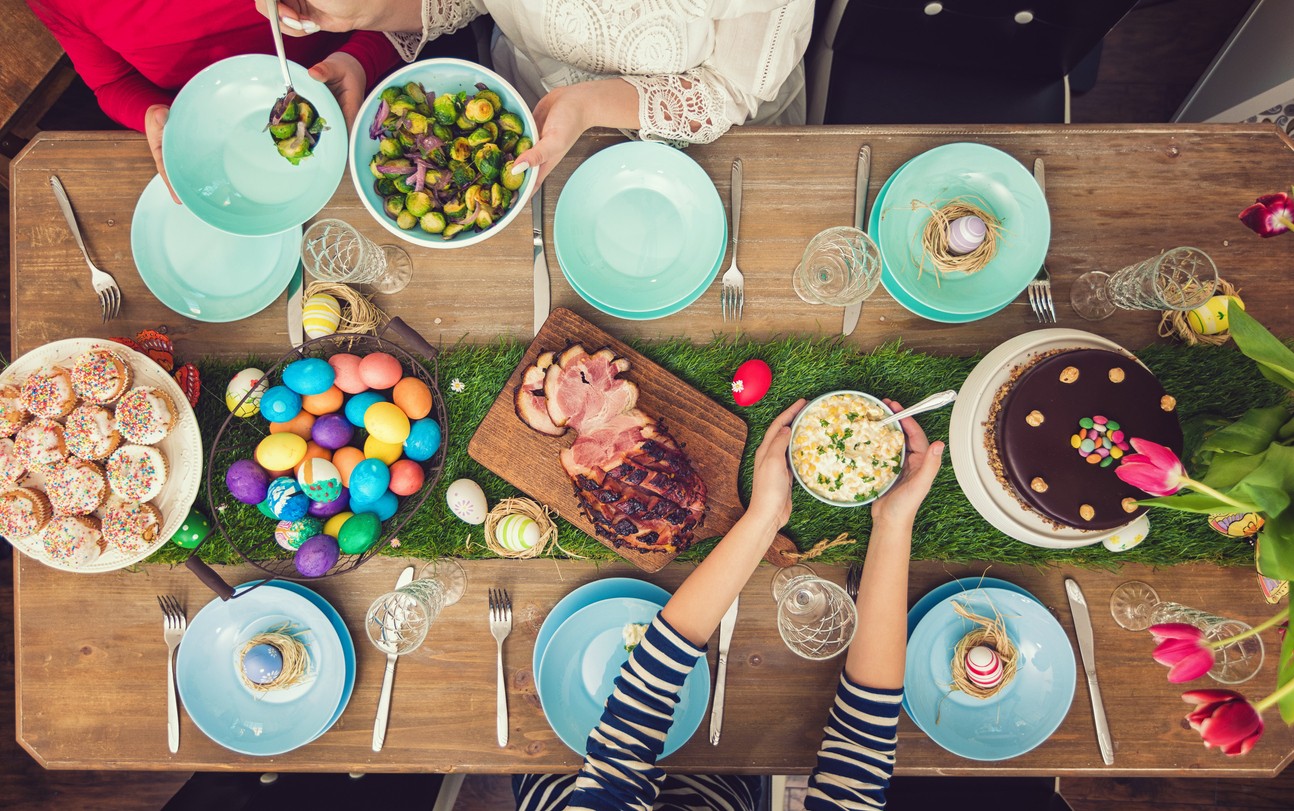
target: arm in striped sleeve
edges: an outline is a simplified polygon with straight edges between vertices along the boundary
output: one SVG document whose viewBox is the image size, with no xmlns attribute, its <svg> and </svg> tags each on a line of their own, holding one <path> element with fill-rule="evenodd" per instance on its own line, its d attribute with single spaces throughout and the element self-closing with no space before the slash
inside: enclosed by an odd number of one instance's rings
<svg viewBox="0 0 1294 811">
<path fill-rule="evenodd" d="M 902 689 L 880 689 L 865 687 L 854 682 L 842 673 L 836 696 L 805 801 L 805 811 L 828 811 L 884 808 L 886 791 L 894 768 L 897 725 Z"/>
</svg>

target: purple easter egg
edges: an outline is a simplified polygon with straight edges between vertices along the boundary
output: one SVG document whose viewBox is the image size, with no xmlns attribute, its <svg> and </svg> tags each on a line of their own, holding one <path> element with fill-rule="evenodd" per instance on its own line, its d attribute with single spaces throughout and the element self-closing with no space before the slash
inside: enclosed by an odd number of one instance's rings
<svg viewBox="0 0 1294 811">
<path fill-rule="evenodd" d="M 311 435 L 312 439 L 321 446 L 331 450 L 335 450 L 348 444 L 354 436 L 355 428 L 341 413 L 321 415 L 315 422 L 312 428 Z"/>
<path fill-rule="evenodd" d="M 982 219 L 974 215 L 968 215 L 955 220 L 949 225 L 948 238 L 948 246 L 950 251 L 955 254 L 966 254 L 975 250 L 984 242 L 987 232 L 986 226 Z"/>
<path fill-rule="evenodd" d="M 350 501 L 348 488 L 342 487 L 340 494 L 335 500 L 328 502 L 311 501 L 308 511 L 309 515 L 321 518 L 328 518 L 348 509 Z"/>
<path fill-rule="evenodd" d="M 338 560 L 340 552 L 337 540 L 330 535 L 318 534 L 304 541 L 294 554 L 294 564 L 299 573 L 306 577 L 319 577 L 325 575 Z"/>
<path fill-rule="evenodd" d="M 226 474 L 226 484 L 231 495 L 240 502 L 252 505 L 258 504 L 266 499 L 271 476 L 253 460 L 243 459 L 232 464 Z"/>
</svg>

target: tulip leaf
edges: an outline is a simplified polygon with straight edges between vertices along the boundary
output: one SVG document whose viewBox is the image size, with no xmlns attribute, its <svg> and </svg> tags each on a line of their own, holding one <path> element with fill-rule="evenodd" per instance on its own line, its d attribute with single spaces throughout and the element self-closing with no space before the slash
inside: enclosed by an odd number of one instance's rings
<svg viewBox="0 0 1294 811">
<path fill-rule="evenodd" d="M 1260 533 L 1257 548 L 1257 568 L 1262 575 L 1278 580 L 1294 580 L 1294 515 L 1286 514 L 1273 519 L 1269 518 Z"/>
<path fill-rule="evenodd" d="M 1294 353 L 1281 341 L 1241 308 L 1229 301 L 1228 314 L 1230 333 L 1242 353 L 1257 363 L 1261 374 L 1269 380 L 1288 389 L 1294 390 Z"/>
<path fill-rule="evenodd" d="M 1281 649 L 1277 682 L 1278 688 L 1294 679 L 1294 628 L 1287 628 Z M 1281 716 L 1287 725 L 1294 725 L 1294 692 L 1283 697 L 1278 703 Z"/>
<path fill-rule="evenodd" d="M 1278 439 L 1282 441 L 1287 441 L 1294 438 L 1294 418 L 1292 418 L 1282 426 L 1278 432 Z"/>
<path fill-rule="evenodd" d="M 1265 449 L 1263 452 L 1255 455 L 1236 453 L 1217 453 L 1213 454 L 1206 472 L 1201 481 L 1206 485 L 1215 489 L 1226 490 L 1234 486 L 1262 464 L 1266 453 Z"/>
<path fill-rule="evenodd" d="M 1282 514 L 1291 503 L 1290 493 L 1294 491 L 1294 448 L 1273 443 L 1262 455 L 1262 462 L 1249 473 L 1229 491 L 1228 495 L 1239 501 L 1255 505 L 1270 519 Z"/>
<path fill-rule="evenodd" d="M 1216 431 L 1203 442 L 1201 448 L 1207 451 L 1238 453 L 1251 455 L 1260 453 L 1276 440 L 1281 429 L 1291 417 L 1285 407 L 1280 405 L 1264 408 L 1254 408 L 1245 413 L 1240 419 Z"/>
<path fill-rule="evenodd" d="M 1148 498 L 1137 501 L 1142 505 L 1163 507 L 1180 511 L 1204 514 L 1227 513 L 1236 511 L 1232 506 L 1210 495 L 1195 492 L 1184 491 L 1171 496 Z"/>
</svg>

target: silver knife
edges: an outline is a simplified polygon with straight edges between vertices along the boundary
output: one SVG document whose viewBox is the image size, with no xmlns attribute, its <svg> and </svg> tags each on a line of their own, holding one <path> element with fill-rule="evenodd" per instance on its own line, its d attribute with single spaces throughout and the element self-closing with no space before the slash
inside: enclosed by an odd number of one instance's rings
<svg viewBox="0 0 1294 811">
<path fill-rule="evenodd" d="M 398 654 L 388 654 L 374 728 L 372 743 L 372 751 L 379 752 L 383 748 L 389 717 L 392 690 Z M 413 580 L 414 572 L 414 566 L 409 566 L 404 569 L 397 580 L 395 588 L 399 589 L 407 585 Z"/>
<path fill-rule="evenodd" d="M 1080 587 L 1073 579 L 1066 578 L 1065 585 L 1090 694 L 1098 742 L 1104 765 L 1113 765 L 1114 761 L 1112 742 L 1095 669 L 1094 647 L 1092 627 L 1087 603 Z"/>
<path fill-rule="evenodd" d="M 549 315 L 550 307 L 550 283 L 543 239 L 543 202 L 542 185 L 536 189 L 532 199 L 534 262 L 534 275 L 533 280 L 534 294 L 533 328 L 536 335 Z"/>
<path fill-rule="evenodd" d="M 304 276 L 303 265 L 299 260 L 297 268 L 287 288 L 287 319 L 289 339 L 293 347 L 298 347 L 304 343 L 303 317 L 304 295 Z"/>
<path fill-rule="evenodd" d="M 739 596 L 734 599 L 721 621 L 720 628 L 718 662 L 710 728 L 710 743 L 718 746 L 723 722 L 726 676 L 728 657 L 732 636 L 738 614 Z"/>
<path fill-rule="evenodd" d="M 863 145 L 859 152 L 856 179 L 855 214 L 855 227 L 861 230 L 866 231 L 866 212 L 870 174 L 871 149 L 869 145 Z M 847 336 L 851 335 L 858 323 L 863 305 L 861 301 L 855 304 L 849 305 L 844 309 L 842 335 Z"/>
</svg>

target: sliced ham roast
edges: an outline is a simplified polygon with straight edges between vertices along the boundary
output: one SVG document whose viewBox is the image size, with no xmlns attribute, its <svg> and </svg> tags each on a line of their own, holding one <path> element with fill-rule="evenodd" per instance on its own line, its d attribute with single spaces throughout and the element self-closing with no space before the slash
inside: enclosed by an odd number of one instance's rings
<svg viewBox="0 0 1294 811">
<path fill-rule="evenodd" d="M 637 409 L 637 384 L 622 377 L 631 364 L 608 348 L 589 354 L 581 345 L 573 345 L 559 355 L 546 351 L 524 373 L 515 395 L 517 417 L 533 429 L 549 436 L 561 436 L 573 428 L 578 438 L 560 454 L 561 463 L 573 485 L 582 510 L 599 536 L 618 547 L 624 545 L 647 551 L 683 551 L 693 543 L 695 529 L 703 522 L 706 511 L 706 485 L 692 466 L 689 458 L 659 420 Z"/>
</svg>

